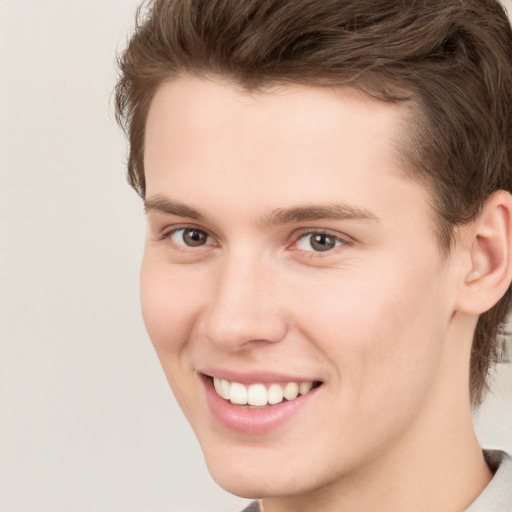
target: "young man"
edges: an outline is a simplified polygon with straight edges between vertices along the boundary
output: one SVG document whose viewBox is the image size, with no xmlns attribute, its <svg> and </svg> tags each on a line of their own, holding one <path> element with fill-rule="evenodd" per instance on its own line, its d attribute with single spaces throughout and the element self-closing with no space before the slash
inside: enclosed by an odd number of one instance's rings
<svg viewBox="0 0 512 512">
<path fill-rule="evenodd" d="M 201 445 L 209 470 L 220 485 L 238 495 L 262 500 L 250 509 L 271 512 L 512 510 L 512 460 L 502 452 L 481 452 L 473 429 L 470 410 L 483 396 L 489 370 L 503 349 L 502 329 L 509 308 L 512 273 L 512 121 L 512 33 L 505 12 L 495 0 L 367 1 L 319 0 L 155 0 L 142 15 L 120 64 L 121 74 L 117 89 L 118 117 L 130 136 L 129 180 L 145 202 L 148 230 L 141 280 L 142 307 L 147 328 L 171 386 Z"/>
</svg>

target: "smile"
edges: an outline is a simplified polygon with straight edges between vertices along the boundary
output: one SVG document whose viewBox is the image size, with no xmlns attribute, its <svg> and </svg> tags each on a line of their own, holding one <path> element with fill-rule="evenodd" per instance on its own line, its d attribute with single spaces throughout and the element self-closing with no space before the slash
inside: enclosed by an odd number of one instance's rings
<svg viewBox="0 0 512 512">
<path fill-rule="evenodd" d="M 275 383 L 268 384 L 256 383 L 247 386 L 237 382 L 231 382 L 225 379 L 221 379 L 214 377 L 213 380 L 214 389 L 219 396 L 235 405 L 255 407 L 261 407 L 279 404 L 285 400 L 290 401 L 295 399 L 299 396 L 307 393 L 319 384 L 312 381 L 299 382 Z"/>
<path fill-rule="evenodd" d="M 309 380 L 266 373 L 236 374 L 229 375 L 230 371 L 213 370 L 217 376 L 201 372 L 201 380 L 204 388 L 209 409 L 218 423 L 231 431 L 236 431 L 245 435 L 260 435 L 274 431 L 284 425 L 312 403 L 317 403 L 318 396 L 322 396 L 323 381 Z"/>
</svg>

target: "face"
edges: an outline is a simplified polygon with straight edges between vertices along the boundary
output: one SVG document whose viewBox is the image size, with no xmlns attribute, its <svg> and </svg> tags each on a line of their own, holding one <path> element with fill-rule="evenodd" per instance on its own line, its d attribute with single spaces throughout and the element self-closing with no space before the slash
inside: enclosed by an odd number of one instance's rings
<svg viewBox="0 0 512 512">
<path fill-rule="evenodd" d="M 248 497 L 277 496 L 306 493 L 361 475 L 417 443 L 428 430 L 428 423 L 450 386 L 445 349 L 453 312 L 455 271 L 449 260 L 439 249 L 427 191 L 407 176 L 395 147 L 404 123 L 404 113 L 398 107 L 374 101 L 354 91 L 287 86 L 256 93 L 244 92 L 227 83 L 184 77 L 162 86 L 153 100 L 147 122 L 145 157 L 148 231 L 141 277 L 142 306 L 145 323 L 168 380 L 201 445 L 212 476 L 227 490 Z"/>
</svg>

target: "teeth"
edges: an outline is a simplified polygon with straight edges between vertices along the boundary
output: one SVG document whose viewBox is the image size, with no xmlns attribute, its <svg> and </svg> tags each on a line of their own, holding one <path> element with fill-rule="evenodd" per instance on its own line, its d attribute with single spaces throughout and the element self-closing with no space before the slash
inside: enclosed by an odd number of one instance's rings
<svg viewBox="0 0 512 512">
<path fill-rule="evenodd" d="M 303 382 L 299 384 L 299 394 L 303 395 L 304 394 L 305 394 L 312 389 L 313 384 L 310 380 L 309 382 Z"/>
<path fill-rule="evenodd" d="M 271 384 L 268 390 L 268 397 L 267 399 L 268 403 L 272 405 L 277 404 L 283 401 L 283 391 L 280 385 L 278 384 Z"/>
<path fill-rule="evenodd" d="M 213 379 L 214 388 L 218 395 L 223 397 L 223 394 L 221 390 L 221 380 L 216 378 Z"/>
<path fill-rule="evenodd" d="M 233 382 L 230 387 L 229 400 L 234 404 L 243 405 L 247 404 L 247 389 L 244 385 L 239 383 Z"/>
<path fill-rule="evenodd" d="M 247 394 L 247 404 L 257 406 L 262 406 L 267 405 L 267 390 L 263 384 L 254 384 L 249 386 Z"/>
<path fill-rule="evenodd" d="M 299 385 L 295 382 L 289 382 L 285 387 L 283 391 L 283 395 L 287 400 L 291 400 L 295 399 L 298 395 L 299 391 Z"/>
<path fill-rule="evenodd" d="M 230 398 L 230 382 L 224 379 L 223 378 L 220 382 L 220 396 L 227 400 L 231 399 Z"/>
<path fill-rule="evenodd" d="M 214 388 L 218 395 L 236 405 L 264 406 L 268 404 L 273 405 L 280 403 L 285 399 L 292 400 L 308 392 L 313 388 L 313 381 L 301 382 L 300 384 L 296 382 L 288 382 L 284 387 L 279 384 L 274 383 L 267 387 L 263 384 L 253 384 L 248 386 L 235 382 L 230 382 L 224 379 L 213 378 Z"/>
<path fill-rule="evenodd" d="M 230 398 L 230 385 L 229 381 L 222 379 L 214 379 L 213 383 L 216 391 L 218 395 L 227 400 L 231 399 Z"/>
</svg>

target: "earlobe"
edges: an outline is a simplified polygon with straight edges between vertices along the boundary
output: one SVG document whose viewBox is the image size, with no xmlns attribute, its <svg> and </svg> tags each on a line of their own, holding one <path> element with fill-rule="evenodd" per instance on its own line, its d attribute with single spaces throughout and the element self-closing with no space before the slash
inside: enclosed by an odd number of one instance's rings
<svg viewBox="0 0 512 512">
<path fill-rule="evenodd" d="M 499 191 L 489 197 L 477 219 L 461 229 L 465 231 L 467 248 L 471 263 L 469 271 L 465 272 L 464 279 L 459 293 L 458 310 L 473 314 L 481 314 L 493 307 L 505 293 L 512 280 L 512 195 L 505 191 Z"/>
</svg>

